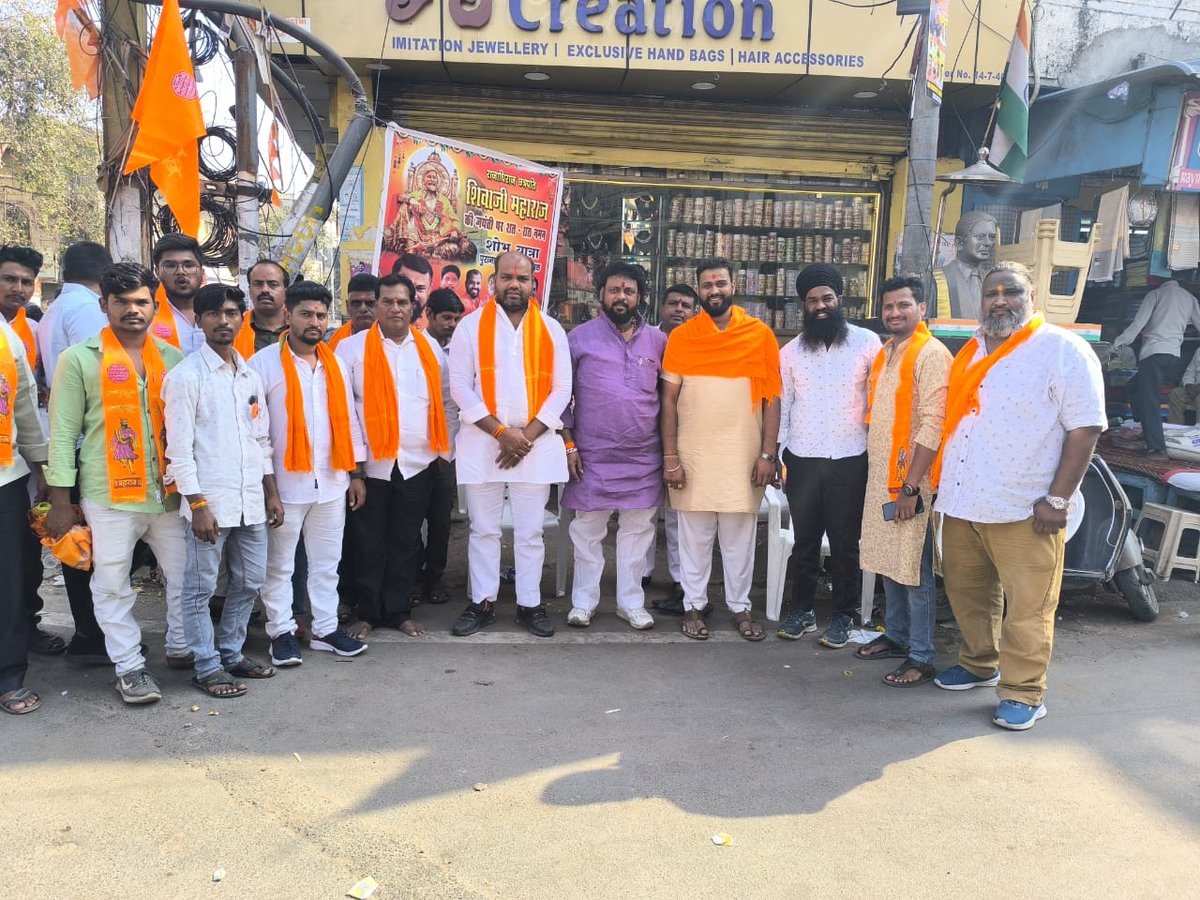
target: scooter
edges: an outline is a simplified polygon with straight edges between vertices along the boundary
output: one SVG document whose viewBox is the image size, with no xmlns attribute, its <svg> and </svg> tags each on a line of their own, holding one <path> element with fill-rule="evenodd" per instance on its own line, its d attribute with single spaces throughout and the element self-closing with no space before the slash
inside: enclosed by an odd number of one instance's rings
<svg viewBox="0 0 1200 900">
<path fill-rule="evenodd" d="M 1152 621 L 1158 615 L 1159 607 L 1152 586 L 1155 576 L 1144 565 L 1141 542 L 1132 528 L 1132 506 L 1121 485 L 1102 458 L 1094 455 L 1073 502 L 1068 527 L 1063 578 L 1063 589 L 1082 589 L 1099 582 L 1108 590 L 1124 597 L 1138 621 Z"/>
</svg>

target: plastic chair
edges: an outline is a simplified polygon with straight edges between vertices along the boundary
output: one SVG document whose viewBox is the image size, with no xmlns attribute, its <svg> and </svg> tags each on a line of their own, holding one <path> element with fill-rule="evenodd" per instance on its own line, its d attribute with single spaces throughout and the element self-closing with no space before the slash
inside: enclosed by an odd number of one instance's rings
<svg viewBox="0 0 1200 900">
<path fill-rule="evenodd" d="M 1098 222 L 1093 224 L 1088 241 L 1079 243 L 1063 241 L 1059 238 L 1060 224 L 1057 220 L 1038 220 L 1033 238 L 1023 243 L 997 246 L 997 255 L 1000 260 L 1020 262 L 1033 270 L 1036 307 L 1044 312 L 1046 321 L 1059 324 L 1074 323 L 1078 314 L 1096 240 L 1100 230 Z M 1077 274 L 1074 292 L 1064 295 L 1050 293 L 1050 284 L 1055 270 L 1072 270 Z"/>
</svg>

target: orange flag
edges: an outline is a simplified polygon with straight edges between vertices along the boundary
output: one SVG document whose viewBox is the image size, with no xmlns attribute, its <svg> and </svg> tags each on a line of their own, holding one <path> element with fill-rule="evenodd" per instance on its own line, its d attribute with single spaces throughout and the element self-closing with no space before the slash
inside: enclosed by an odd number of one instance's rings
<svg viewBox="0 0 1200 900">
<path fill-rule="evenodd" d="M 88 13 L 81 5 L 81 0 L 58 0 L 55 16 L 56 30 L 66 47 L 73 86 L 76 90 L 86 89 L 90 98 L 94 101 L 100 94 L 99 77 L 100 39 L 99 32 Z"/>
<path fill-rule="evenodd" d="M 277 190 L 282 186 L 282 174 L 279 151 L 278 138 L 278 121 L 273 119 L 270 126 L 268 145 L 268 174 L 271 190 L 272 204 L 277 207 L 282 204 Z"/>
<path fill-rule="evenodd" d="M 178 0 L 164 0 L 142 84 L 131 117 L 140 126 L 124 170 L 126 175 L 149 164 L 151 178 L 163 195 L 183 232 L 198 237 L 200 212 L 200 186 L 198 141 L 206 132 L 195 80 L 193 66 L 185 36 Z"/>
</svg>

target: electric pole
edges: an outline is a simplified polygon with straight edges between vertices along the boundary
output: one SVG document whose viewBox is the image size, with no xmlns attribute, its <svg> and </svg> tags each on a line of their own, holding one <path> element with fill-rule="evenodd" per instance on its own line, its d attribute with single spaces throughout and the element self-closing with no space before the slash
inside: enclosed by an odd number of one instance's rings
<svg viewBox="0 0 1200 900">
<path fill-rule="evenodd" d="M 929 263 L 935 238 L 932 231 L 932 204 L 935 179 L 940 111 L 940 105 L 930 96 L 926 86 L 929 52 L 929 11 L 927 3 L 922 18 L 923 26 L 920 30 L 919 60 L 912 84 L 913 100 L 908 157 L 909 170 L 900 269 L 901 273 L 918 273 L 928 283 L 931 275 Z"/>
<path fill-rule="evenodd" d="M 143 7 L 118 0 L 103 0 L 101 16 L 101 40 L 106 52 L 101 56 L 101 94 L 104 155 L 98 184 L 106 198 L 106 232 L 108 249 L 115 260 L 129 260 L 148 264 L 150 253 L 148 205 L 144 176 L 136 173 L 132 178 L 121 175 L 123 164 L 132 140 L 131 109 L 141 83 L 144 65 L 143 50 L 146 44 L 146 19 Z"/>
<path fill-rule="evenodd" d="M 258 170 L 258 129 L 257 106 L 258 78 L 257 62 L 252 43 L 253 38 L 243 20 L 239 19 L 234 22 L 235 109 L 237 173 L 235 181 L 238 234 L 238 268 L 244 277 L 260 255 L 258 244 L 259 221 Z"/>
</svg>

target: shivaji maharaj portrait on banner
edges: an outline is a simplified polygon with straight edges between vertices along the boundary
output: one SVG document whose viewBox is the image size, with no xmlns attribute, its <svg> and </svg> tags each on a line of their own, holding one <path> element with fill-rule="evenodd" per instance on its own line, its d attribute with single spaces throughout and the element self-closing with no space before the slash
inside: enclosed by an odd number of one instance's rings
<svg viewBox="0 0 1200 900">
<path fill-rule="evenodd" d="M 384 234 L 384 249 L 396 254 L 413 253 L 429 259 L 456 261 L 474 261 L 478 255 L 478 248 L 463 229 L 460 201 L 460 178 L 453 163 L 435 149 L 424 153 L 418 153 L 407 159 L 397 155 L 392 165 L 404 168 L 403 185 L 395 200 L 395 206 Z"/>
</svg>

